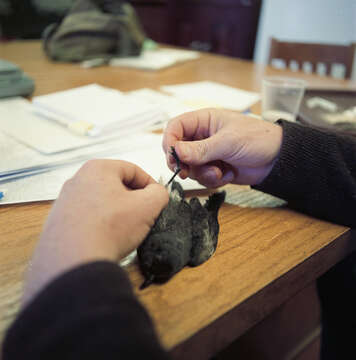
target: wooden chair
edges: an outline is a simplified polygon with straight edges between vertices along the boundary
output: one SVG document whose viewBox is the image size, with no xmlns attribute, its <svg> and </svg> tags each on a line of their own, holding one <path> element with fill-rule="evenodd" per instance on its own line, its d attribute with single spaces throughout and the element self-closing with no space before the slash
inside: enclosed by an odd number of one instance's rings
<svg viewBox="0 0 356 360">
<path fill-rule="evenodd" d="M 333 64 L 340 64 L 344 65 L 345 69 L 344 77 L 349 80 L 351 77 L 355 48 L 353 44 L 349 45 L 350 46 L 344 45 L 320 44 L 310 43 L 286 42 L 278 41 L 276 38 L 271 38 L 269 59 L 267 63 L 271 64 L 273 59 L 282 59 L 288 69 L 291 66 L 292 62 L 297 63 L 299 71 L 304 69 L 303 64 L 309 63 L 312 72 L 316 73 L 318 64 L 321 63 L 325 66 L 327 75 L 331 75 L 332 67 Z"/>
</svg>

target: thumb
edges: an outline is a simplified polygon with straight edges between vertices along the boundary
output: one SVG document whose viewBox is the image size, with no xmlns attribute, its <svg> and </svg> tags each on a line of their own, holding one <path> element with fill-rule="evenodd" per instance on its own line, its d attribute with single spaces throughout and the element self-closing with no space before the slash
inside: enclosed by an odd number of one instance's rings
<svg viewBox="0 0 356 360">
<path fill-rule="evenodd" d="M 213 136 L 202 140 L 194 141 L 180 141 L 175 144 L 175 150 L 180 160 L 184 163 L 190 165 L 202 165 L 211 161 L 218 160 L 222 160 L 222 149 L 223 143 L 218 135 L 213 135 Z"/>
<path fill-rule="evenodd" d="M 153 183 L 148 185 L 142 189 L 136 190 L 131 193 L 133 197 L 132 200 L 132 205 L 138 209 L 136 216 L 141 212 L 142 217 L 148 219 L 152 218 L 156 219 L 165 206 L 168 204 L 169 199 L 169 195 L 167 190 L 164 186 L 157 183 Z"/>
</svg>

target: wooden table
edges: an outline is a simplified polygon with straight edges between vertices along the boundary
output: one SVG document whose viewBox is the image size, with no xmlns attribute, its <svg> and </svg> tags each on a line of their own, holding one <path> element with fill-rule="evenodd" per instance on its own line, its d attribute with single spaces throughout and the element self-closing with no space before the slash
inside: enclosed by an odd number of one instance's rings
<svg viewBox="0 0 356 360">
<path fill-rule="evenodd" d="M 283 208 L 244 208 L 224 203 L 219 216 L 221 227 L 219 245 L 215 255 L 207 262 L 198 268 L 186 268 L 165 285 L 153 285 L 142 292 L 137 289 L 143 278 L 134 263 L 127 268 L 137 295 L 152 316 L 162 343 L 178 359 L 206 359 L 222 349 L 312 282 L 351 251 L 352 230 L 323 221 Z M 199 59 L 157 72 L 140 71 L 115 67 L 103 67 L 92 69 L 84 69 L 75 64 L 62 64 L 49 62 L 44 55 L 38 42 L 0 43 L 0 57 L 14 62 L 21 66 L 36 82 L 35 96 L 97 82 L 102 85 L 123 90 L 131 90 L 143 87 L 157 88 L 162 85 L 205 80 L 211 80 L 248 90 L 259 91 L 262 75 L 282 72 L 247 62 L 214 55 L 204 55 Z M 5 329 L 16 313 L 21 292 L 23 274 L 51 205 L 51 201 L 28 204 L 0 207 L 0 328 L 2 338 Z M 293 76 L 305 78 L 315 86 L 353 87 L 353 83 L 296 73 L 285 73 Z M 259 104 L 252 109 L 259 113 Z"/>
</svg>

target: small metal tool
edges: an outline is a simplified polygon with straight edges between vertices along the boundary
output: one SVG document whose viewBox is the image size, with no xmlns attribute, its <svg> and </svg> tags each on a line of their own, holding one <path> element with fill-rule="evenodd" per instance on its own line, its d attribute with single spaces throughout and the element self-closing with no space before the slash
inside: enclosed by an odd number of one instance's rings
<svg viewBox="0 0 356 360">
<path fill-rule="evenodd" d="M 175 171 L 173 175 L 170 179 L 165 186 L 167 188 L 169 185 L 171 183 L 181 170 L 180 164 L 180 160 L 173 146 L 171 146 L 171 154 L 174 158 L 176 162 L 177 165 L 176 166 Z"/>
</svg>

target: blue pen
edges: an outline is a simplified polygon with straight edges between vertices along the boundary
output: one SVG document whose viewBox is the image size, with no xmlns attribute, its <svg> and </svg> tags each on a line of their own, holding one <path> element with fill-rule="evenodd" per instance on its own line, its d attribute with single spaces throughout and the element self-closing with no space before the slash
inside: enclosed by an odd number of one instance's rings
<svg viewBox="0 0 356 360">
<path fill-rule="evenodd" d="M 0 189 L 0 200 L 5 196 L 6 190 L 2 189 L 1 191 Z"/>
</svg>

